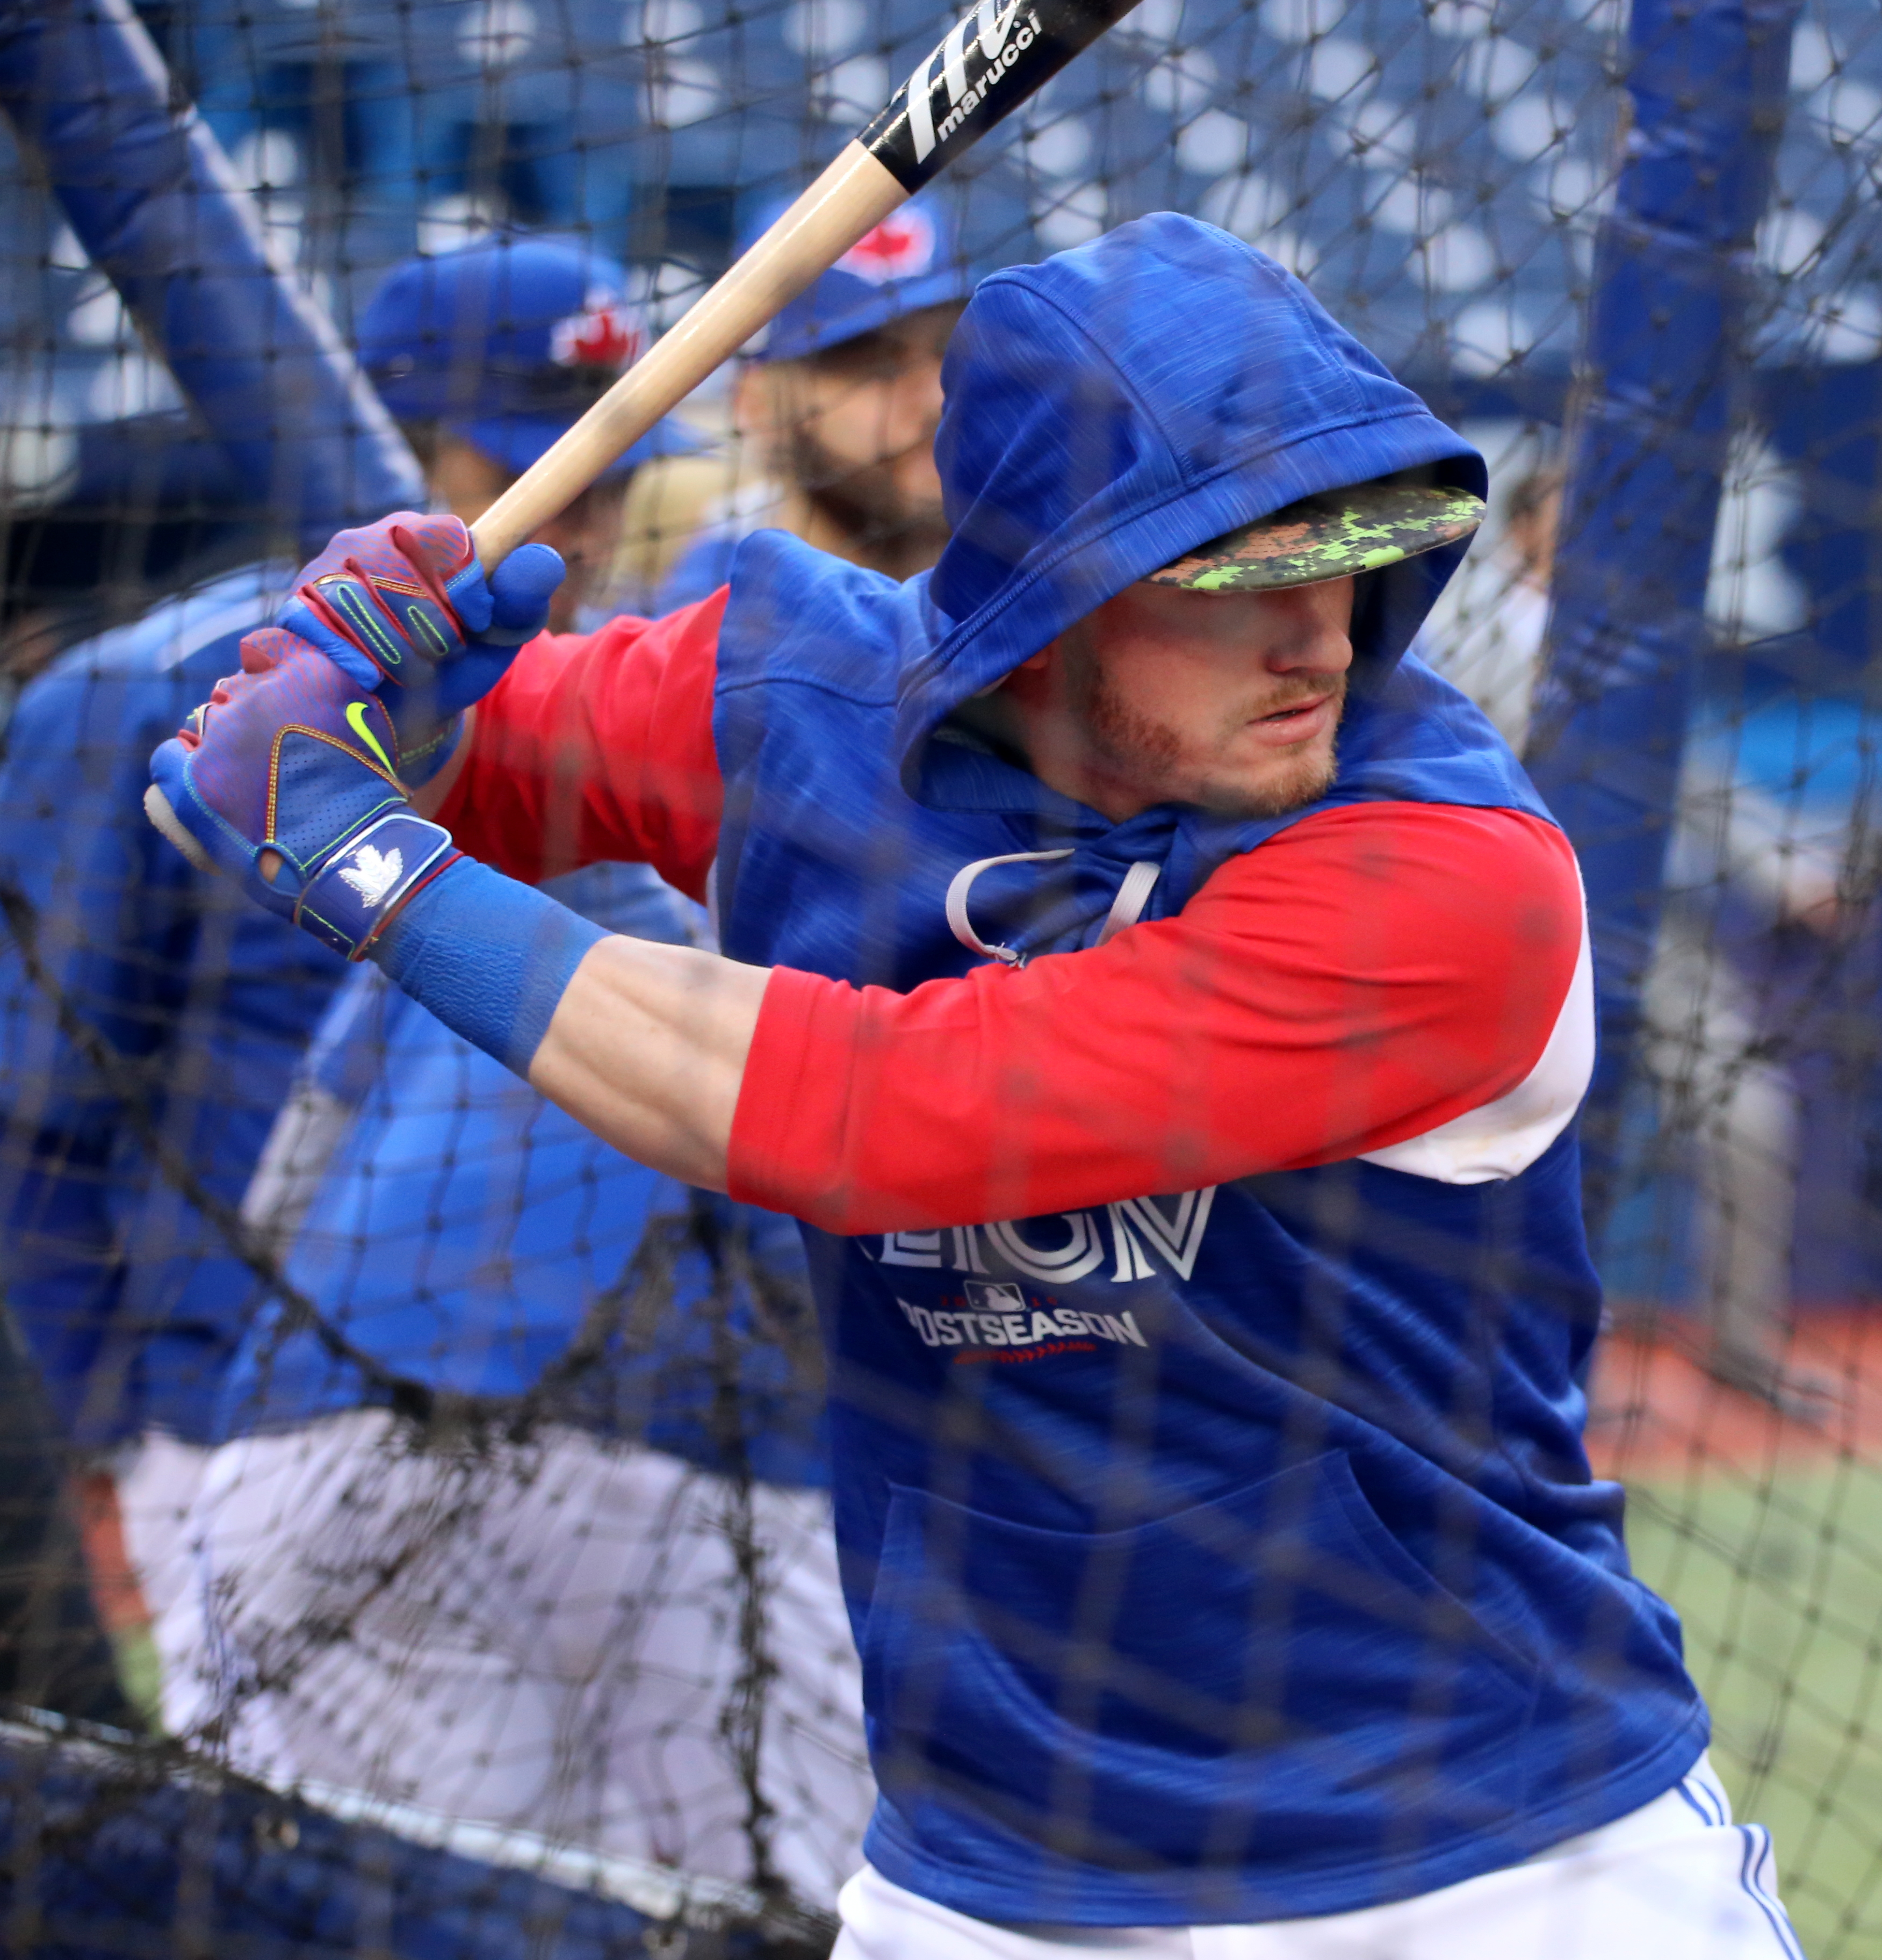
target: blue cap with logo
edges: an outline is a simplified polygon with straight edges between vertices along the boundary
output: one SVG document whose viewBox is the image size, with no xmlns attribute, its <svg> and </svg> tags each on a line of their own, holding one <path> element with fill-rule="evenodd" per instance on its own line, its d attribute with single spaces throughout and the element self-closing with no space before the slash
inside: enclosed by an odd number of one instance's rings
<svg viewBox="0 0 1882 1960">
<path fill-rule="evenodd" d="M 358 336 L 358 356 L 390 412 L 400 421 L 434 421 L 517 474 L 539 458 L 644 350 L 650 337 L 638 311 L 629 303 L 624 269 L 574 239 L 497 234 L 444 254 L 406 261 L 386 276 L 364 310 Z M 704 446 L 704 439 L 669 418 L 661 422 L 605 473 L 602 481 L 659 457 L 691 453 Z"/>
<path fill-rule="evenodd" d="M 966 301 L 974 284 L 958 261 L 949 227 L 939 201 L 917 198 L 885 218 L 776 317 L 749 354 L 767 361 L 800 359 L 875 331 L 898 317 L 940 304 Z M 752 243 L 788 206 L 779 202 L 762 212 L 744 242 Z"/>
</svg>

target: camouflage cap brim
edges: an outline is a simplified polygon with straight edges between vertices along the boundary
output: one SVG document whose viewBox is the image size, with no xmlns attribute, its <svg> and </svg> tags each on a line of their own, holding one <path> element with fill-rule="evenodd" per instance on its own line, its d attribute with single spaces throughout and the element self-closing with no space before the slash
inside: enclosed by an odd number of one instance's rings
<svg viewBox="0 0 1882 1960">
<path fill-rule="evenodd" d="M 1209 542 L 1149 575 L 1146 583 L 1208 591 L 1267 590 L 1322 582 L 1387 566 L 1467 536 L 1481 523 L 1486 508 L 1482 500 L 1466 491 L 1446 487 L 1380 480 L 1305 498 Z"/>
</svg>

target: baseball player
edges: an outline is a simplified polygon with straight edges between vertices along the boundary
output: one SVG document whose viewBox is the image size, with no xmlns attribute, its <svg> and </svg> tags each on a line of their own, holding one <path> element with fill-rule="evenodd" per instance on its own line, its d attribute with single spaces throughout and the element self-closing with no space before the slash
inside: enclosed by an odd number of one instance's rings
<svg viewBox="0 0 1882 1960">
<path fill-rule="evenodd" d="M 828 1346 L 837 1528 L 881 1799 L 844 1909 L 847 1960 L 1116 1950 L 1171 1955 L 1772 1955 L 1793 1951 L 1761 1831 L 1731 1824 L 1671 1612 L 1629 1576 L 1617 1488 L 1592 1479 L 1581 1438 L 1599 1295 L 1582 1234 L 1573 1118 L 1591 1064 L 1591 976 L 1573 854 L 1485 718 L 1404 651 L 1481 511 L 1482 463 L 1270 260 L 1211 228 L 1166 214 L 979 285 L 949 345 L 937 456 L 954 535 L 930 576 L 898 586 L 768 533 L 746 541 L 726 595 L 514 664 L 466 724 L 459 674 L 485 590 L 463 536 L 441 524 L 344 536 L 154 769 L 153 811 L 175 841 L 405 989 L 637 1159 L 802 1220 Z M 641 854 L 695 893 L 714 883 L 726 957 L 606 937 L 522 882 L 572 858 Z M 452 749 L 420 810 L 397 778 L 405 746 Z M 358 638 L 335 625 L 340 602 L 377 609 Z"/>
<path fill-rule="evenodd" d="M 663 612 L 706 597 L 726 583 L 738 544 L 755 528 L 780 528 L 853 563 L 901 579 L 931 566 L 948 536 L 932 447 L 941 407 L 940 364 L 946 341 L 969 288 L 940 201 L 916 198 L 876 226 L 774 318 L 739 365 L 733 394 L 733 424 L 762 460 L 762 476 L 739 490 L 675 563 L 659 594 Z M 779 211 L 765 211 L 746 241 L 763 236 Z"/>
<path fill-rule="evenodd" d="M 312 1778 L 726 1878 L 784 1880 L 823 1903 L 852 1869 L 873 1792 L 863 1761 L 854 1656 L 843 1623 L 824 1495 L 828 1471 L 803 1370 L 756 1327 L 739 1337 L 739 1372 L 784 1370 L 784 1382 L 752 1401 L 739 1438 L 769 1594 L 765 1703 L 755 1755 L 770 1815 L 750 1812 L 722 1707 L 741 1667 L 725 1446 L 620 1360 L 598 1356 L 525 1449 L 466 1468 L 447 1449 L 413 1453 L 375 1391 L 270 1308 L 249 1330 L 225 1380 L 218 1452 L 186 1529 L 195 1580 L 158 1623 L 172 1731 L 216 1730 L 240 1766 L 280 1784 Z M 658 1327 L 663 1342 L 717 1311 L 695 1268 L 748 1231 L 748 1215 L 689 1217 L 683 1192 L 612 1152 L 408 1001 L 382 1001 L 369 968 L 336 999 L 250 1188 L 243 1210 L 281 1249 L 291 1278 L 331 1323 L 408 1377 L 516 1395 L 536 1391 L 644 1235 L 678 1228 L 691 1248 Z M 965 296 L 939 218 L 920 204 L 878 228 L 774 323 L 739 392 L 784 479 L 766 514 L 863 565 L 933 542 L 940 501 L 930 447 L 939 404 L 939 345 Z M 675 938 L 674 896 L 646 867 L 602 864 L 557 882 L 561 901 L 615 931 Z M 715 590 L 752 514 L 741 511 L 700 539 L 676 576 Z M 369 356 L 396 401 L 409 399 L 409 325 L 396 321 L 369 339 Z M 396 1584 L 356 1600 L 362 1574 L 396 1570 Z M 308 1640 L 307 1628 L 354 1627 L 344 1646 Z"/>
<path fill-rule="evenodd" d="M 291 567 L 262 562 L 226 574 L 63 655 L 22 692 L 0 769 L 0 884 L 21 902 L 0 961 L 0 1199 L 6 1222 L 0 1278 L 68 1437 L 112 1466 L 89 1474 L 90 1501 L 107 1508 L 122 1491 L 131 1554 L 161 1607 L 169 1552 L 213 1425 L 221 1375 L 239 1340 L 253 1283 L 218 1225 L 158 1160 L 169 1151 L 214 1201 L 237 1205 L 305 1045 L 345 966 L 339 958 L 193 873 L 151 835 L 141 810 L 148 749 L 234 660 L 240 638 L 266 621 L 292 587 Z M 360 351 L 393 412 L 426 454 L 440 503 L 472 517 L 571 425 L 639 346 L 621 269 L 564 240 L 508 238 L 394 269 L 361 316 Z M 644 459 L 694 445 L 683 427 L 663 424 L 551 530 L 571 573 L 554 595 L 557 623 L 571 623 L 612 546 L 628 479 Z"/>
<path fill-rule="evenodd" d="M 626 1161 L 363 966 L 339 995 L 313 1046 L 300 1097 L 348 1117 L 323 1173 L 308 1167 L 304 1225 L 282 1248 L 288 1281 L 380 1370 L 447 1398 L 443 1411 L 391 1410 L 386 1382 L 339 1359 L 279 1303 L 257 1315 L 224 1379 L 222 1432 L 185 1529 L 193 1581 L 157 1623 L 170 1732 L 212 1736 L 236 1767 L 281 1787 L 315 1781 L 711 1877 L 790 1889 L 825 1906 L 854 1868 L 873 1796 L 830 1529 L 819 1366 L 795 1230 Z M 686 943 L 690 908 L 644 866 L 606 864 L 557 882 L 557 897 L 612 931 Z M 490 1398 L 467 1436 L 463 1397 Z"/>
</svg>

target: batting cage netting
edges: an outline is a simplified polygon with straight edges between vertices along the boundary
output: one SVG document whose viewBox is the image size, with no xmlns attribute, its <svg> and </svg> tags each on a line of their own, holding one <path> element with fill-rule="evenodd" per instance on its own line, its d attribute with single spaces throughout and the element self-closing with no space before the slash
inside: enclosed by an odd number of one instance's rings
<svg viewBox="0 0 1882 1960">
<path fill-rule="evenodd" d="M 1589 984 L 1524 923 L 1508 998 L 1479 1017 L 1506 1030 L 1491 1087 L 1340 1146 L 1260 1141 L 1315 1092 L 1281 1077 L 1227 1113 L 1200 1034 L 1215 982 L 1184 969 L 1188 1007 L 1089 1032 L 1070 995 L 1015 1048 L 909 1051 L 936 1157 L 987 1111 L 981 1192 L 1072 1192 L 993 1221 L 965 1201 L 739 1201 L 641 1166 L 361 964 L 191 866 L 145 819 L 151 758 L 338 529 L 403 507 L 475 517 L 643 352 L 912 75 L 941 117 L 963 100 L 931 0 L 0 0 L 0 1922 L 8 1951 L 58 1955 L 827 1953 L 880 1790 L 872 1864 L 904 1892 L 1066 1944 L 1078 1929 L 1335 1921 L 1348 1941 L 1298 1950 L 1410 1960 L 1468 1950 L 1365 1914 L 1510 1874 L 1712 1765 L 1744 1828 L 1734 1880 L 1771 1943 L 1855 1960 L 1882 1952 L 1882 19 L 1867 0 L 1145 0 L 876 229 L 586 493 L 551 533 L 572 569 L 551 628 L 613 647 L 609 622 L 735 597 L 777 646 L 819 644 L 798 746 L 765 748 L 722 695 L 726 806 L 717 886 L 584 858 L 558 803 L 546 889 L 609 931 L 908 993 L 1121 955 L 1236 853 L 1283 864 L 1271 822 L 1214 845 L 1188 820 L 1116 860 L 1095 900 L 1079 814 L 1021 799 L 992 687 L 965 686 L 899 776 L 854 734 L 897 686 L 858 609 L 793 602 L 769 527 L 889 581 L 944 559 L 928 602 L 946 624 L 995 550 L 977 469 L 996 460 L 1009 383 L 939 356 L 977 281 L 1080 250 L 1101 352 L 1063 385 L 1065 479 L 1100 502 L 1160 442 L 1194 455 L 1235 424 L 1216 348 L 1245 323 L 1197 271 L 1221 247 L 1166 213 L 1259 248 L 1377 361 L 1293 300 L 1319 421 L 1289 440 L 1360 444 L 1388 371 L 1489 468 L 1486 514 L 1410 651 L 1483 709 L 1567 834 L 1586 892 L 1598 1044 L 1566 1104 L 1478 1120 L 1563 1062 L 1569 1011 Z M 1128 1127 L 1178 1169 L 1144 1187 L 1079 1182 L 1077 1141 L 1053 1128 L 1060 1045 L 1142 1060 Z M 1508 815 L 1530 793 L 1451 793 L 1450 749 L 1341 735 L 1365 796 Z M 1369 953 L 1328 956 L 1328 986 L 1389 1077 L 1392 1039 L 1426 1057 L 1462 1039 L 1435 1019 L 1393 1036 L 1367 994 Z M 1473 870 L 1432 873 L 1461 934 L 1515 904 Z M 1107 341 L 1149 240 L 1156 336 Z M 803 1075 L 778 1106 L 822 1107 L 832 1090 L 807 1008 Z M 1591 1953 L 1512 1920 L 1498 1951 Z M 606 747 L 580 715 L 545 781 Z M 1295 482 L 1263 509 L 1429 457 Z M 1009 530 L 1059 493 L 1029 476 L 1005 505 Z M 1019 14 L 987 0 L 968 33 L 997 43 Z M 821 1165 L 784 1163 L 764 1190 L 810 1192 Z"/>
</svg>

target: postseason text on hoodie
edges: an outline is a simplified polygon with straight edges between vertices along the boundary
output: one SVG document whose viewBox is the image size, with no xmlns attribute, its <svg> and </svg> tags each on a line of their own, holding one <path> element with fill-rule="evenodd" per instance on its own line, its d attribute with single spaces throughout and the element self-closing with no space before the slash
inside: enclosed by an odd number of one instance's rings
<svg viewBox="0 0 1882 1960">
<path fill-rule="evenodd" d="M 828 1346 L 837 1526 L 881 1797 L 867 1853 L 892 1881 L 985 1920 L 1126 1925 L 1254 1922 L 1365 1908 L 1505 1866 L 1640 1806 L 1678 1781 L 1707 1739 L 1673 1615 L 1629 1573 L 1618 1489 L 1590 1475 L 1582 1393 L 1600 1305 L 1582 1230 L 1573 1118 L 1592 1061 L 1591 981 L 1572 854 L 1485 718 L 1404 651 L 1462 550 L 1446 548 L 1361 578 L 1337 780 L 1319 801 L 1260 822 L 1165 805 L 1115 825 L 974 740 L 955 711 L 1114 593 L 1201 544 L 1306 495 L 1412 468 L 1480 491 L 1482 463 L 1269 259 L 1207 225 L 1163 215 L 980 285 L 952 344 L 939 454 L 955 536 L 933 574 L 898 586 L 771 533 L 741 546 L 728 590 L 666 618 L 534 643 L 480 711 L 466 771 L 439 815 L 466 850 L 532 880 L 601 858 L 643 858 L 696 896 L 713 876 L 726 953 L 772 969 L 731 1140 L 733 1193 L 803 1220 Z"/>
</svg>

